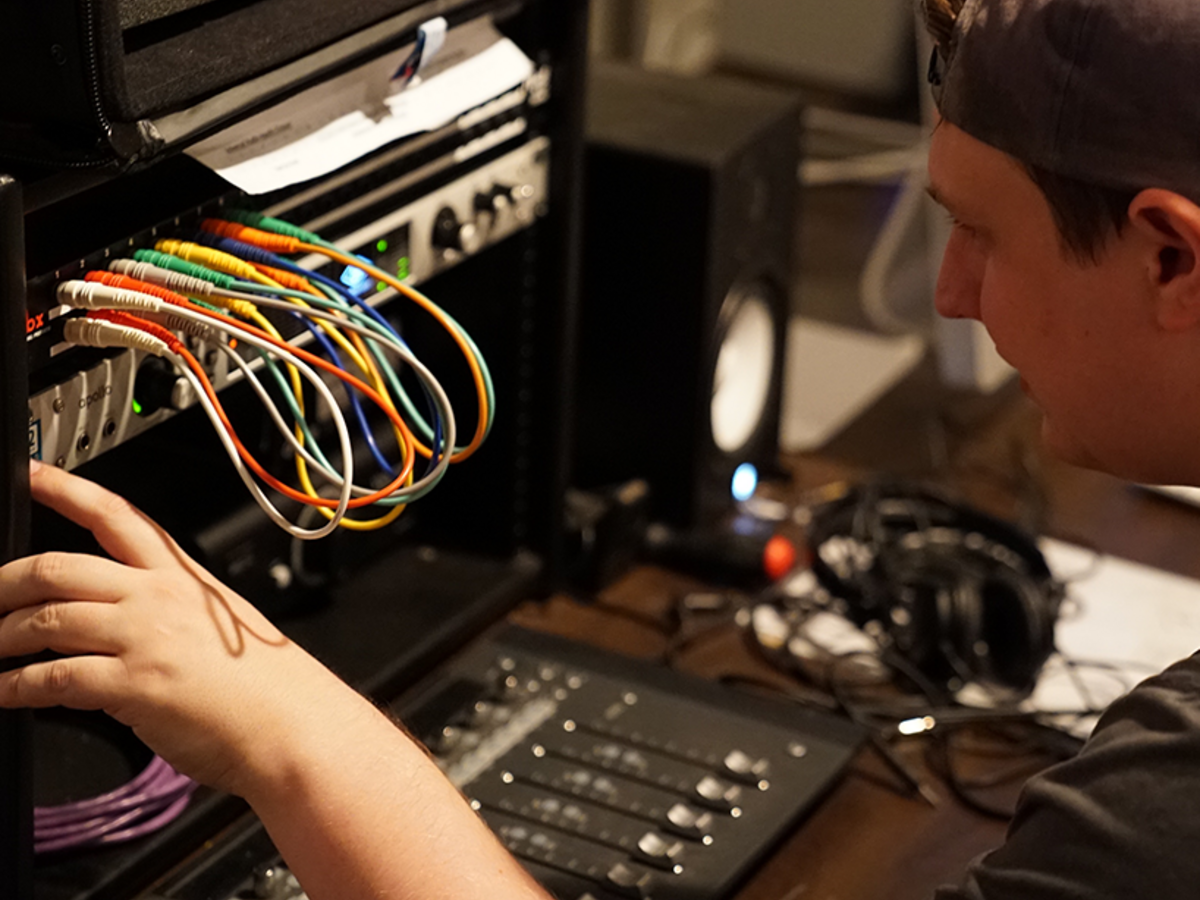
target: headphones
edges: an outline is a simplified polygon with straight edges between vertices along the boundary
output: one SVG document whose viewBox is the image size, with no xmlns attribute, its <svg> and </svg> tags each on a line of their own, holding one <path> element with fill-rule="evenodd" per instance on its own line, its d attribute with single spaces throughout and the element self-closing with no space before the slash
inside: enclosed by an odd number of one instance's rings
<svg viewBox="0 0 1200 900">
<path fill-rule="evenodd" d="M 862 627 L 874 622 L 887 647 L 933 683 L 953 690 L 972 682 L 1029 694 L 1042 666 L 1054 650 L 1054 628 L 1065 591 L 1051 573 L 1033 537 L 1012 524 L 923 488 L 887 483 L 874 483 L 852 488 L 847 494 L 816 509 L 809 530 L 813 572 L 822 588 L 845 603 L 848 617 Z"/>
</svg>

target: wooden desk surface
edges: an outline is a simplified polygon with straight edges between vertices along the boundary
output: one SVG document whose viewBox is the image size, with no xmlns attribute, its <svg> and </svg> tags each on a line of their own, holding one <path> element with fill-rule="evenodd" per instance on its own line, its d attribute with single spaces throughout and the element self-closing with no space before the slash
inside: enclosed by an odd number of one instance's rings
<svg viewBox="0 0 1200 900">
<path fill-rule="evenodd" d="M 940 797 L 936 808 L 906 792 L 871 749 L 862 751 L 843 782 L 761 867 L 737 895 L 739 900 L 929 900 L 936 886 L 957 880 L 970 859 L 1003 841 L 1005 824 L 962 807 L 929 770 L 918 738 L 897 747 L 906 762 L 926 779 Z M 923 473 L 1000 516 L 1033 518 L 1040 532 L 1084 544 L 1100 551 L 1200 578 L 1200 510 L 1148 493 L 1112 478 L 1066 466 L 1047 457 L 1037 441 L 1039 416 L 1023 398 L 1014 398 L 968 439 L 951 448 L 950 463 L 939 471 Z M 663 627 L 677 598 L 703 585 L 682 575 L 643 566 L 602 593 L 597 604 L 584 605 L 564 596 L 518 609 L 513 617 L 517 623 L 596 644 L 642 658 L 662 658 L 668 641 Z M 795 684 L 751 652 L 732 625 L 688 644 L 673 660 L 677 668 L 711 678 L 731 677 L 783 684 Z M 828 455 L 790 459 L 792 483 L 777 488 L 785 498 L 832 481 L 859 478 L 872 470 Z"/>
</svg>

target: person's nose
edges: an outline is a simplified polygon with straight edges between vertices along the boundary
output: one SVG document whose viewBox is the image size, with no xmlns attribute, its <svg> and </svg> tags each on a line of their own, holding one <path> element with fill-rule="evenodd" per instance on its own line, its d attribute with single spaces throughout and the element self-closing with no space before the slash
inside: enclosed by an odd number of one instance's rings
<svg viewBox="0 0 1200 900">
<path fill-rule="evenodd" d="M 971 236 L 955 229 L 951 234 L 946 247 L 935 290 L 935 307 L 943 317 L 980 319 L 979 305 L 985 262 L 983 255 L 974 244 Z"/>
</svg>

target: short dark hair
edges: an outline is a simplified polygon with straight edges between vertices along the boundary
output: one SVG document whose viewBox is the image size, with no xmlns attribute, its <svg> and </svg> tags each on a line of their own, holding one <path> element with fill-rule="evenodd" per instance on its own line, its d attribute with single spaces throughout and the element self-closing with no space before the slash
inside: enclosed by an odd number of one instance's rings
<svg viewBox="0 0 1200 900">
<path fill-rule="evenodd" d="M 1061 175 L 1021 159 L 1027 173 L 1045 196 L 1053 214 L 1065 250 L 1081 262 L 1097 262 L 1109 236 L 1119 236 L 1128 220 L 1128 208 L 1138 191 L 1109 188 Z M 955 24 L 965 0 L 924 0 L 923 5 L 927 30 L 944 59 L 949 52 Z"/>
<path fill-rule="evenodd" d="M 1024 168 L 1047 200 L 1065 249 L 1083 263 L 1098 263 L 1101 252 L 1110 236 L 1120 236 L 1128 220 L 1128 209 L 1139 191 L 1105 187 L 1057 174 L 1041 167 L 1026 163 Z"/>
</svg>

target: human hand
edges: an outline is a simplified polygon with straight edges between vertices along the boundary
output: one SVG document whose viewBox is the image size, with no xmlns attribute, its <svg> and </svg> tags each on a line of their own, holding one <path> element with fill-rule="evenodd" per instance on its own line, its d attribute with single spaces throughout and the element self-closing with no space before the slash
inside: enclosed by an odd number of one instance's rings
<svg viewBox="0 0 1200 900">
<path fill-rule="evenodd" d="M 204 783 L 244 796 L 259 780 L 270 779 L 273 749 L 290 740 L 303 739 L 298 732 L 328 726 L 329 709 L 349 711 L 368 704 L 275 628 L 261 613 L 190 559 L 161 527 L 120 497 L 99 486 L 61 470 L 35 463 L 30 473 L 33 498 L 92 532 L 110 557 L 52 552 L 11 562 L 0 569 L 0 658 L 52 651 L 63 657 L 34 663 L 0 674 L 0 708 L 64 706 L 105 712 L 133 729 L 137 736 L 180 771 Z"/>
</svg>

